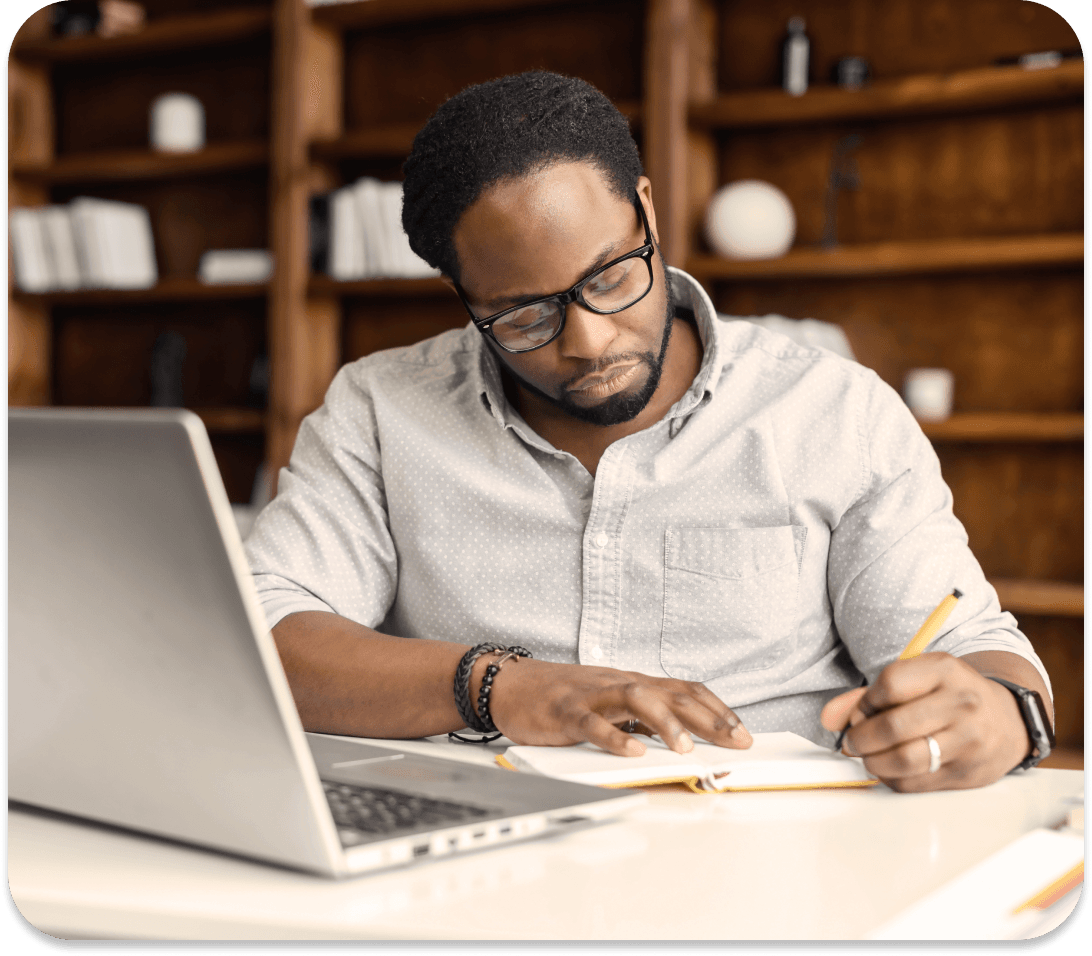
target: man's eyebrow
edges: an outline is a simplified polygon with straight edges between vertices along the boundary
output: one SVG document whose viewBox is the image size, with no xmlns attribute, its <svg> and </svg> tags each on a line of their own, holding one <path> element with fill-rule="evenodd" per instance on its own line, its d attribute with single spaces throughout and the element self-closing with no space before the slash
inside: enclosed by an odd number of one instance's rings
<svg viewBox="0 0 1092 956">
<path fill-rule="evenodd" d="M 489 314 L 491 314 L 555 294 L 565 290 L 554 290 L 547 292 L 540 292 L 499 297 L 483 302 L 482 305 L 488 309 Z M 624 242 L 616 241 L 603 248 L 598 256 L 581 275 L 585 278 L 622 253 L 617 250 Z"/>
</svg>

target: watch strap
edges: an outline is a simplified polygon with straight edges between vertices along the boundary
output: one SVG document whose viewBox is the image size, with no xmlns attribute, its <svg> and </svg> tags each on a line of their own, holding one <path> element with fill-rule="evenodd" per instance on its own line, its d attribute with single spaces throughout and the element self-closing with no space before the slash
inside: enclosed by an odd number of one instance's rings
<svg viewBox="0 0 1092 956">
<path fill-rule="evenodd" d="M 1021 686 L 1005 679 L 991 676 L 989 679 L 1005 687 L 1014 695 L 1031 744 L 1030 753 L 1013 769 L 1027 770 L 1037 765 L 1051 753 L 1055 743 L 1053 731 L 1040 695 L 1035 691 Z"/>
</svg>

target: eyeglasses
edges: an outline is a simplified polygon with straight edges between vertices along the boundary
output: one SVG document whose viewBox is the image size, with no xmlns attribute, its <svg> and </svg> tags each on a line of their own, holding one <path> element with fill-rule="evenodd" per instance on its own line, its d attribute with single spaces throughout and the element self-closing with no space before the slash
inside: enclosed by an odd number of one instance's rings
<svg viewBox="0 0 1092 956">
<path fill-rule="evenodd" d="M 645 243 L 640 247 L 610 262 L 586 276 L 567 291 L 529 301 L 485 318 L 476 317 L 459 283 L 454 283 L 455 289 L 478 330 L 490 336 L 503 350 L 514 353 L 527 352 L 544 346 L 560 335 L 565 325 L 567 306 L 575 301 L 595 314 L 607 315 L 620 312 L 634 305 L 648 294 L 653 284 L 653 257 L 655 250 L 648 221 L 640 199 L 636 196 L 635 203 L 644 227 Z"/>
</svg>

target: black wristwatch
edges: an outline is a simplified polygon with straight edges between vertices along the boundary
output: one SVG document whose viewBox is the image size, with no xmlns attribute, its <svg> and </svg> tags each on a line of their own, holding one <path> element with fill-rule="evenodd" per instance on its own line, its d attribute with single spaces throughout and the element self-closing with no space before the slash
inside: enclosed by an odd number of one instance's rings
<svg viewBox="0 0 1092 956">
<path fill-rule="evenodd" d="M 1012 692 L 1016 699 L 1032 747 L 1027 757 L 1012 770 L 1027 770 L 1037 765 L 1051 753 L 1055 743 L 1054 733 L 1044 705 L 1039 693 L 998 677 L 988 677 Z"/>
</svg>

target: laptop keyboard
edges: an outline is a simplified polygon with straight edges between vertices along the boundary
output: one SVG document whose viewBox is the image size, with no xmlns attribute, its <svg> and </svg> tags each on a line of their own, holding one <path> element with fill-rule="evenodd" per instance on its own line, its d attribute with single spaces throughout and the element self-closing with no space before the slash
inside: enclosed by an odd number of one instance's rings
<svg viewBox="0 0 1092 956">
<path fill-rule="evenodd" d="M 365 836 L 386 835 L 429 827 L 437 828 L 476 820 L 489 815 L 491 811 L 479 807 L 433 799 L 375 787 L 323 781 L 326 796 L 343 844 L 349 846 L 363 841 Z"/>
</svg>

